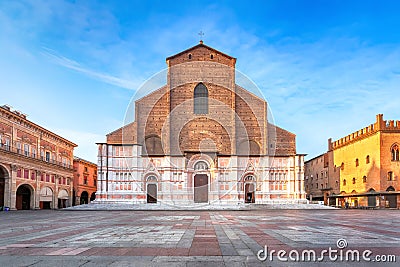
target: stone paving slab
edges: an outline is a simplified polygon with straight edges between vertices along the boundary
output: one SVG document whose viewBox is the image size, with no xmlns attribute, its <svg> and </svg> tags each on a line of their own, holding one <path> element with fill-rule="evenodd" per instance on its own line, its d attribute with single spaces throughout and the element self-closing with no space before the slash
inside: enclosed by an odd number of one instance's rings
<svg viewBox="0 0 400 267">
<path fill-rule="evenodd" d="M 53 211 L 41 210 L 37 211 L 22 211 L 0 212 L 0 266 L 182 266 L 399 266 L 400 256 L 400 210 L 252 210 L 240 211 L 236 210 L 154 211 L 131 210 L 127 211 L 77 211 L 65 210 Z M 394 255 L 396 262 L 365 262 L 333 261 L 325 254 L 321 262 L 281 261 L 277 258 L 277 251 L 284 250 L 288 254 L 292 251 L 314 250 L 317 256 L 329 248 L 344 252 L 349 250 L 372 251 L 373 261 L 377 255 L 388 256 Z M 262 261 L 257 257 L 258 252 L 266 249 L 270 252 L 275 249 L 274 259 Z M 345 242 L 347 246 L 338 248 L 338 240 Z"/>
<path fill-rule="evenodd" d="M 69 266 L 99 267 L 108 266 L 190 266 L 253 266 L 299 266 L 303 267 L 312 266 L 330 266 L 334 267 L 341 266 L 347 267 L 358 266 L 398 266 L 398 263 L 378 263 L 352 262 L 305 262 L 301 263 L 289 262 L 260 262 L 256 257 L 241 256 L 231 257 L 227 256 L 215 258 L 205 257 L 181 257 L 177 258 L 173 257 L 148 257 L 136 256 L 114 257 L 104 256 L 67 258 L 66 256 L 53 257 L 35 256 L 22 256 L 17 258 L 8 256 L 4 256 L 0 258 L 0 266 L 36 266 L 40 267 Z"/>
<path fill-rule="evenodd" d="M 288 209 L 297 210 L 311 209 L 322 210 L 338 209 L 334 207 L 316 204 L 309 203 L 305 200 L 301 200 L 291 203 L 274 203 L 274 202 L 263 204 L 244 203 L 240 202 L 236 204 L 222 204 L 217 202 L 205 203 L 195 203 L 179 204 L 175 205 L 161 202 L 150 204 L 147 203 L 143 204 L 135 204 L 123 202 L 119 203 L 105 203 L 95 202 L 66 208 L 65 210 L 118 210 L 122 211 L 129 210 L 141 210 L 145 211 L 150 210 L 186 211 L 201 210 L 257 210 L 273 209 L 286 210 Z"/>
</svg>

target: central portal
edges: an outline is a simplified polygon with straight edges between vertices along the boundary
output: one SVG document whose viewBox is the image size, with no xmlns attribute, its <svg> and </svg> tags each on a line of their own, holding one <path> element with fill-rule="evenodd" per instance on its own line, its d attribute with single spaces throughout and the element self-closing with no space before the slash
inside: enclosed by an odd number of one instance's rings
<svg viewBox="0 0 400 267">
<path fill-rule="evenodd" d="M 196 174 L 194 178 L 194 202 L 197 203 L 203 203 L 208 202 L 208 176 L 205 174 Z"/>
<path fill-rule="evenodd" d="M 255 203 L 254 185 L 253 183 L 246 183 L 245 186 L 245 203 Z"/>
<path fill-rule="evenodd" d="M 148 184 L 147 187 L 147 203 L 157 203 L 157 185 L 155 184 Z"/>
</svg>

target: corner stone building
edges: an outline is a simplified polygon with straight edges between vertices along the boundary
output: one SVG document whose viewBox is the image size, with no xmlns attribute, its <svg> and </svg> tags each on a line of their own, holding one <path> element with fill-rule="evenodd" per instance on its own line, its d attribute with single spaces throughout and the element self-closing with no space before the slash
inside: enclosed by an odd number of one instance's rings
<svg viewBox="0 0 400 267">
<path fill-rule="evenodd" d="M 336 141 L 330 143 L 330 147 L 333 151 L 335 167 L 339 168 L 340 172 L 340 194 L 332 196 L 336 201 L 337 205 L 343 206 L 346 202 L 353 207 L 367 207 L 396 208 L 400 207 L 400 184 L 399 180 L 400 174 L 400 121 L 388 120 L 383 120 L 383 114 L 378 114 L 374 123 L 362 129 L 352 133 Z"/>
<path fill-rule="evenodd" d="M 267 115 L 267 102 L 235 83 L 235 67 L 236 59 L 205 45 L 201 43 L 166 59 L 168 69 L 166 85 L 135 101 L 135 121 L 107 135 L 107 143 L 98 143 L 99 148 L 98 161 L 99 175 L 96 201 L 101 202 L 154 203 L 160 202 L 173 205 L 189 205 L 195 203 L 224 204 L 251 203 L 282 203 L 303 201 L 305 197 L 303 185 L 304 181 L 304 155 L 296 154 L 295 135 L 268 122 Z"/>
<path fill-rule="evenodd" d="M 306 198 L 312 201 L 324 201 L 324 205 L 335 205 L 335 199 L 329 196 L 340 194 L 339 188 L 340 172 L 338 167 L 334 165 L 333 150 L 332 145 L 332 141 L 330 138 L 328 141 L 328 151 L 323 154 L 306 161 L 305 164 L 305 184 Z"/>
<path fill-rule="evenodd" d="M 72 163 L 73 157 L 73 150 L 77 145 L 54 133 L 28 120 L 25 115 L 20 112 L 11 109 L 11 107 L 5 105 L 0 107 L 0 208 L 7 207 L 11 209 L 51 209 L 64 208 L 71 205 L 72 197 L 73 171 Z"/>
</svg>

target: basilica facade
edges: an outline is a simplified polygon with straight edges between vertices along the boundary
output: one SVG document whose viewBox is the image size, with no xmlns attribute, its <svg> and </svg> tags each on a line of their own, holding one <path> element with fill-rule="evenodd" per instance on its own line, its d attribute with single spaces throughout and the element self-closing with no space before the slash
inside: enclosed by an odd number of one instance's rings
<svg viewBox="0 0 400 267">
<path fill-rule="evenodd" d="M 236 59 L 204 44 L 201 40 L 199 44 L 166 59 L 167 67 L 167 81 L 165 85 L 136 100 L 134 110 L 134 120 L 107 135 L 106 142 L 98 144 L 98 178 L 96 202 L 144 203 L 161 203 L 186 206 L 196 203 L 213 204 L 264 203 L 283 203 L 304 201 L 304 155 L 296 153 L 296 144 L 295 135 L 269 122 L 267 101 L 237 84 L 235 67 Z"/>
</svg>

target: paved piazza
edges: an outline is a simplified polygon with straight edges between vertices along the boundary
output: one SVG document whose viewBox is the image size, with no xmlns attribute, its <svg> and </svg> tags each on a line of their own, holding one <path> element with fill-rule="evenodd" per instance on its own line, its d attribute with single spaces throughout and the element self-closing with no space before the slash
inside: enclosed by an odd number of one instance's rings
<svg viewBox="0 0 400 267">
<path fill-rule="evenodd" d="M 17 211 L 0 213 L 0 266 L 184 266 L 397 266 L 400 261 L 400 210 L 276 210 L 230 211 L 81 211 L 68 210 L 51 211 Z M 356 250 L 360 252 L 360 262 L 332 260 L 325 254 L 322 262 L 301 262 L 288 259 L 289 252 L 295 250 L 301 254 L 304 250 L 315 250 L 317 256 L 330 247 L 345 254 L 347 250 Z M 256 253 L 267 246 L 269 252 L 282 250 L 286 251 L 287 262 L 279 261 L 275 252 L 273 259 L 259 260 Z M 385 256 L 396 255 L 396 263 L 384 263 L 375 261 L 375 255 Z M 370 262 L 363 261 L 361 255 L 366 250 L 371 250 Z M 338 249 L 338 238 L 347 243 L 347 247 Z"/>
</svg>

